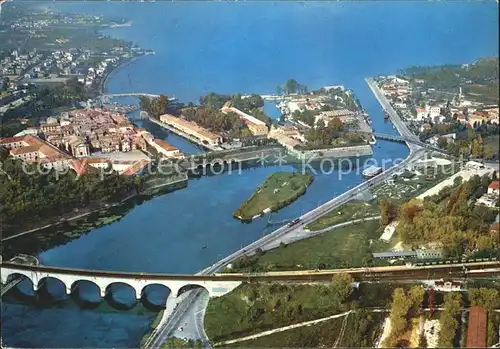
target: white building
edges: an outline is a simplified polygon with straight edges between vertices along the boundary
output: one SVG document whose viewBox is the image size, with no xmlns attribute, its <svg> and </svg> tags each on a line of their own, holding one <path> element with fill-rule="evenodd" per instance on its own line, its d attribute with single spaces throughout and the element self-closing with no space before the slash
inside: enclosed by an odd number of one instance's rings
<svg viewBox="0 0 500 349">
<path fill-rule="evenodd" d="M 426 105 L 425 110 L 426 115 L 428 115 L 432 118 L 436 118 L 435 117 L 440 115 L 441 113 L 441 107 L 439 106 L 434 106 Z"/>
<path fill-rule="evenodd" d="M 417 107 L 416 109 L 415 107 L 416 115 L 415 117 L 417 121 L 421 121 L 427 117 L 426 109 Z"/>
<path fill-rule="evenodd" d="M 488 187 L 487 193 L 491 195 L 493 195 L 500 196 L 500 183 L 497 179 L 497 181 L 493 181 Z"/>
</svg>

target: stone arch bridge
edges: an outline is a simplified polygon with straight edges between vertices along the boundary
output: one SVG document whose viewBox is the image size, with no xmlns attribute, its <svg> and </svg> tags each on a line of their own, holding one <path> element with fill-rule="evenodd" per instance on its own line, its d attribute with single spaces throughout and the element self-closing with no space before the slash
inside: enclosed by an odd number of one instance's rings
<svg viewBox="0 0 500 349">
<path fill-rule="evenodd" d="M 167 287 L 170 291 L 169 297 L 177 297 L 189 290 L 196 288 L 202 288 L 206 289 L 211 297 L 216 297 L 224 295 L 228 293 L 241 284 L 242 281 L 238 281 L 230 278 L 223 278 L 214 276 L 190 275 L 184 275 L 180 274 L 176 275 L 145 273 L 127 272 L 114 272 L 80 269 L 76 269 L 42 266 L 36 266 L 11 263 L 3 263 L 1 269 L 1 280 L 2 284 L 7 284 L 17 279 L 22 276 L 29 278 L 32 282 L 34 291 L 38 290 L 48 278 L 53 278 L 59 280 L 64 286 L 68 295 L 74 292 L 78 287 L 79 282 L 86 281 L 93 283 L 98 287 L 102 298 L 106 296 L 113 284 L 125 284 L 130 286 L 135 292 L 136 299 L 141 299 L 145 293 L 146 287 L 153 285 L 161 285 Z"/>
</svg>

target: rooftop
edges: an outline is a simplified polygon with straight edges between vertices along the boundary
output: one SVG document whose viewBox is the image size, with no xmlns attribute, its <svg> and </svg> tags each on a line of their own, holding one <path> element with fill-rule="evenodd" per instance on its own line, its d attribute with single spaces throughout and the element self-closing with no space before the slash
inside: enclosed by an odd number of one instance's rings
<svg viewBox="0 0 500 349">
<path fill-rule="evenodd" d="M 196 133 L 206 138 L 217 141 L 221 137 L 213 132 L 211 132 L 195 123 L 169 114 L 165 114 L 160 116 L 160 120 L 164 122 L 170 123 L 175 125 L 176 124 L 188 129 L 191 131 Z"/>
<path fill-rule="evenodd" d="M 467 338 L 467 348 L 482 348 L 486 347 L 486 310 L 483 308 L 478 306 L 474 306 L 470 308 L 468 325 Z"/>
<path fill-rule="evenodd" d="M 155 143 L 159 146 L 167 151 L 174 151 L 178 150 L 177 148 L 164 141 L 159 139 L 155 139 Z"/>
<path fill-rule="evenodd" d="M 496 180 L 498 181 L 494 181 L 487 187 L 490 189 L 499 190 L 500 188 L 500 181 Z"/>
</svg>

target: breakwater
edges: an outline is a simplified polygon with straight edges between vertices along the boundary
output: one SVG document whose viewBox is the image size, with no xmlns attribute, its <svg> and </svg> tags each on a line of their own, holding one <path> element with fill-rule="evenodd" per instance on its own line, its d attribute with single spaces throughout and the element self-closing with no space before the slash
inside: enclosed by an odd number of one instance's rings
<svg viewBox="0 0 500 349">
<path fill-rule="evenodd" d="M 366 144 L 366 145 L 351 146 L 347 147 L 331 148 L 318 149 L 302 151 L 298 150 L 290 150 L 290 154 L 302 160 L 307 159 L 317 159 L 319 160 L 325 158 L 335 159 L 344 158 L 358 157 L 369 156 L 373 155 L 373 151 L 370 145 Z"/>
</svg>

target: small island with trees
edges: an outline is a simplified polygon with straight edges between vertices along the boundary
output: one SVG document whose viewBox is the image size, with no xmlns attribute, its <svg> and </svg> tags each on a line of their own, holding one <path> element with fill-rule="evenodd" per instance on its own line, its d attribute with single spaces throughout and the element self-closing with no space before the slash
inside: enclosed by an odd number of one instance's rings
<svg viewBox="0 0 500 349">
<path fill-rule="evenodd" d="M 289 172 L 280 171 L 272 174 L 266 179 L 262 185 L 258 186 L 254 194 L 239 207 L 233 214 L 234 217 L 243 221 L 249 221 L 254 217 L 266 212 L 275 211 L 290 204 L 303 194 L 305 193 L 308 186 L 313 180 L 313 176 L 307 173 Z"/>
</svg>

